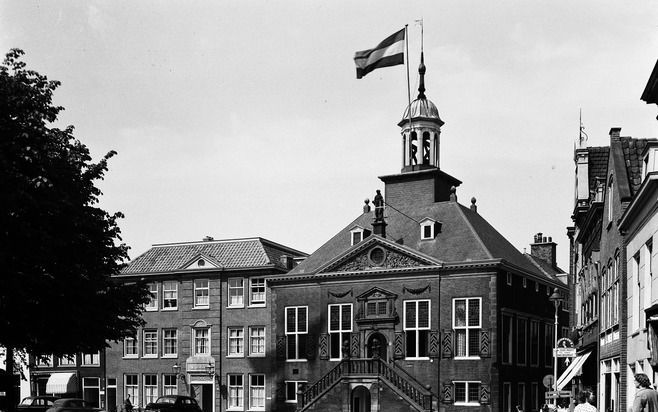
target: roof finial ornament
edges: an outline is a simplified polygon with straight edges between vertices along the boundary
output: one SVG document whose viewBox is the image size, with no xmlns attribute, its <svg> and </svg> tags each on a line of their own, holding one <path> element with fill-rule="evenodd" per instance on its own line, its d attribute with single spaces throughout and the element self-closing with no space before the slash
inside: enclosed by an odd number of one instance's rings
<svg viewBox="0 0 658 412">
<path fill-rule="evenodd" d="M 579 148 L 584 148 L 584 144 L 588 141 L 588 135 L 584 132 L 585 128 L 582 121 L 582 108 L 580 108 L 579 113 L 579 120 L 580 124 L 579 133 Z"/>
<path fill-rule="evenodd" d="M 471 204 L 470 208 L 472 211 L 477 213 L 476 197 L 472 197 L 471 200 Z"/>
<path fill-rule="evenodd" d="M 370 204 L 369 206 L 370 201 L 367 197 L 364 201 L 363 211 L 364 215 L 365 213 L 369 213 L 371 210 Z"/>
<path fill-rule="evenodd" d="M 424 76 L 426 72 L 426 67 L 424 63 L 424 52 L 421 51 L 421 60 L 418 71 L 419 71 L 420 78 L 418 91 L 419 91 L 418 99 L 426 99 L 425 92 L 424 80 Z"/>
<path fill-rule="evenodd" d="M 457 190 L 455 186 L 451 186 L 450 191 L 450 200 L 456 202 L 457 200 L 456 190 Z"/>
</svg>

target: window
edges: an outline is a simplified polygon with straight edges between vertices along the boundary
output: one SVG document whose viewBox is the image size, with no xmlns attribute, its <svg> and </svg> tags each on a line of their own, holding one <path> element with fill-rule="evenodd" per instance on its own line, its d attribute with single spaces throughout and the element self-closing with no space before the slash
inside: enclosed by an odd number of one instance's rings
<svg viewBox="0 0 658 412">
<path fill-rule="evenodd" d="M 428 337 L 430 326 L 430 300 L 417 300 L 413 301 L 404 301 L 404 328 L 406 340 L 406 358 L 415 359 L 424 359 L 429 356 L 428 349 Z"/>
<path fill-rule="evenodd" d="M 480 382 L 474 381 L 454 381 L 455 395 L 455 405 L 479 405 L 479 390 Z"/>
<path fill-rule="evenodd" d="M 345 340 L 349 340 L 349 335 L 352 330 L 352 304 L 330 304 L 328 307 L 329 316 L 328 317 L 328 328 L 330 340 L 330 360 L 338 360 L 342 359 L 342 344 Z"/>
<path fill-rule="evenodd" d="M 254 326 L 249 328 L 249 356 L 265 356 L 265 327 Z"/>
<path fill-rule="evenodd" d="M 554 326 L 551 324 L 545 324 L 545 345 L 544 343 L 545 366 L 551 366 L 553 358 L 554 332 Z"/>
<path fill-rule="evenodd" d="M 124 396 L 130 395 L 131 399 L 134 404 L 138 404 L 139 397 L 138 374 L 125 374 L 124 377 Z"/>
<path fill-rule="evenodd" d="M 608 186 L 608 196 L 607 200 L 608 204 L 607 210 L 608 220 L 610 222 L 612 222 L 613 218 L 613 202 L 614 198 L 613 189 L 614 186 L 612 177 L 611 176 Z"/>
<path fill-rule="evenodd" d="M 228 356 L 237 357 L 244 356 L 244 328 L 240 327 L 228 327 Z"/>
<path fill-rule="evenodd" d="M 535 282 L 535 292 L 537 292 L 538 294 L 539 290 L 540 284 L 537 282 Z"/>
<path fill-rule="evenodd" d="M 517 403 L 521 408 L 521 410 L 526 410 L 526 406 L 525 404 L 526 402 L 525 383 L 518 383 L 517 390 Z"/>
<path fill-rule="evenodd" d="M 427 219 L 421 222 L 421 240 L 425 240 L 434 239 L 435 235 L 435 229 L 434 231 L 435 225 L 435 221 L 434 221 L 430 219 Z"/>
<path fill-rule="evenodd" d="M 522 284 L 523 288 L 527 288 L 527 280 L 524 276 L 522 279 Z"/>
<path fill-rule="evenodd" d="M 177 329 L 163 329 L 163 336 L 162 340 L 163 350 L 163 357 L 177 357 L 177 348 L 178 344 L 177 339 Z"/>
<path fill-rule="evenodd" d="M 354 228 L 356 229 L 351 230 L 351 246 L 361 242 L 363 239 L 363 229 L 359 228 Z"/>
<path fill-rule="evenodd" d="M 228 374 L 228 409 L 242 409 L 244 405 L 244 397 L 243 376 L 236 374 Z"/>
<path fill-rule="evenodd" d="M 512 284 L 512 274 L 508 272 L 506 274 L 506 284 L 511 286 Z"/>
<path fill-rule="evenodd" d="M 177 376 L 173 374 L 163 374 L 163 395 L 177 395 L 177 382 L 176 380 Z"/>
<path fill-rule="evenodd" d="M 178 286 L 177 282 L 173 281 L 167 281 L 163 283 L 163 310 L 177 310 L 177 298 Z"/>
<path fill-rule="evenodd" d="M 526 363 L 527 347 L 526 343 L 527 335 L 527 319 L 517 318 L 517 363 L 520 365 L 525 365 Z"/>
<path fill-rule="evenodd" d="M 297 403 L 297 396 L 298 392 L 304 392 L 306 385 L 307 381 L 285 381 L 286 393 L 286 399 L 285 397 L 287 403 Z"/>
<path fill-rule="evenodd" d="M 143 374 L 144 394 L 144 403 L 146 404 L 154 402 L 158 397 L 158 390 L 157 375 L 153 374 Z"/>
<path fill-rule="evenodd" d="M 209 308 L 209 279 L 195 279 L 194 282 L 194 308 Z"/>
<path fill-rule="evenodd" d="M 83 363 L 81 364 L 88 366 L 96 366 L 100 365 L 100 352 L 95 352 L 97 353 L 84 353 L 83 356 Z"/>
<path fill-rule="evenodd" d="M 83 377 L 82 381 L 83 399 L 87 402 L 94 407 L 98 407 L 100 404 L 100 378 L 96 377 Z"/>
<path fill-rule="evenodd" d="M 286 315 L 285 320 L 285 331 L 287 343 L 287 360 L 296 360 L 305 359 L 306 353 L 306 341 L 308 330 L 308 321 L 307 317 L 308 307 L 304 306 L 302 307 L 286 307 L 285 310 Z"/>
<path fill-rule="evenodd" d="M 538 384 L 537 382 L 533 382 L 532 384 L 531 382 L 531 402 L 530 409 L 533 410 L 540 410 L 539 395 L 539 391 Z"/>
<path fill-rule="evenodd" d="M 265 278 L 251 278 L 250 281 L 250 304 L 255 306 L 260 305 L 265 305 L 265 295 L 266 291 L 265 284 Z"/>
<path fill-rule="evenodd" d="M 156 283 L 150 283 L 149 286 L 149 290 L 152 296 L 149 302 L 145 307 L 146 312 L 147 311 L 157 311 L 158 309 L 158 284 Z"/>
<path fill-rule="evenodd" d="M 143 357 L 158 357 L 158 335 L 157 330 L 144 330 L 143 335 Z"/>
<path fill-rule="evenodd" d="M 539 322 L 532 320 L 530 322 L 530 364 L 533 366 L 538 366 L 539 362 Z"/>
<path fill-rule="evenodd" d="M 58 362 L 59 366 L 75 366 L 76 364 L 76 356 L 74 355 L 65 355 L 58 358 Z"/>
<path fill-rule="evenodd" d="M 228 289 L 229 297 L 228 301 L 229 303 L 229 307 L 244 307 L 244 280 L 241 278 L 232 278 L 228 280 Z"/>
<path fill-rule="evenodd" d="M 370 300 L 365 303 L 366 315 L 368 317 L 379 317 L 388 316 L 387 300 Z"/>
<path fill-rule="evenodd" d="M 460 299 L 453 299 L 453 329 L 455 330 L 456 348 L 456 357 L 479 357 L 480 349 L 479 335 L 481 327 L 481 298 L 462 298 Z"/>
<path fill-rule="evenodd" d="M 502 355 L 502 363 L 507 364 L 511 364 L 512 360 L 512 344 L 513 340 L 512 331 L 512 316 L 504 314 L 502 316 L 502 343 L 501 347 Z"/>
<path fill-rule="evenodd" d="M 210 355 L 210 332 L 209 328 L 194 328 L 193 332 L 194 346 L 194 356 L 203 355 Z"/>
<path fill-rule="evenodd" d="M 503 385 L 503 412 L 511 412 L 511 384 L 508 382 L 504 382 Z"/>
<path fill-rule="evenodd" d="M 46 356 L 40 356 L 35 358 L 35 362 L 36 366 L 43 367 L 49 367 L 53 366 L 53 355 L 48 355 Z"/>
<path fill-rule="evenodd" d="M 250 376 L 249 399 L 249 410 L 265 410 L 265 375 L 261 374 L 255 374 Z"/>
<path fill-rule="evenodd" d="M 124 339 L 124 352 L 123 356 L 126 358 L 137 358 L 138 356 L 138 344 L 137 339 L 129 337 Z"/>
</svg>

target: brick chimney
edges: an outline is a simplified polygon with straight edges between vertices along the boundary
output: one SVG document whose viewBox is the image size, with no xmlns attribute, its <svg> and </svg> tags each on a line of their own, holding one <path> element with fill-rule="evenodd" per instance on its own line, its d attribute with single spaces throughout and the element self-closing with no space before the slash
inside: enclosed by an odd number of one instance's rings
<svg viewBox="0 0 658 412">
<path fill-rule="evenodd" d="M 531 244 L 531 256 L 538 258 L 543 260 L 555 268 L 557 267 L 556 260 L 556 248 L 557 244 L 552 241 L 552 237 L 543 237 L 543 234 L 541 232 L 534 235 L 534 243 Z"/>
</svg>

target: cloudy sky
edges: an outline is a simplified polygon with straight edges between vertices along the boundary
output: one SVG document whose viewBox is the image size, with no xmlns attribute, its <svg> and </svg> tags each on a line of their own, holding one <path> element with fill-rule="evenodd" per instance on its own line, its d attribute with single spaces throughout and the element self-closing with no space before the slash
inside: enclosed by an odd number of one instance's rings
<svg viewBox="0 0 658 412">
<path fill-rule="evenodd" d="M 0 51 L 22 47 L 29 67 L 62 82 L 54 102 L 65 107 L 60 123 L 76 125 L 76 137 L 89 146 L 96 160 L 111 149 L 118 151 L 102 186 L 102 208 L 126 213 L 120 227 L 133 259 L 155 243 L 194 241 L 209 235 L 217 239 L 260 236 L 310 253 L 359 214 L 364 201 L 384 186 L 377 176 L 400 172 L 401 142 L 398 125 L 407 102 L 406 74 L 403 66 L 380 69 L 357 81 L 352 57 L 355 51 L 369 48 L 409 23 L 412 89 L 417 89 L 420 31 L 413 21 L 424 18 L 427 96 L 438 106 L 442 118 L 441 169 L 464 181 L 456 194 L 464 205 L 476 196 L 479 212 L 520 250 L 527 246 L 538 231 L 558 242 L 558 264 L 568 271 L 568 241 L 565 228 L 571 224 L 574 184 L 573 146 L 578 134 L 580 107 L 591 145 L 607 145 L 610 127 L 622 127 L 623 136 L 658 137 L 657 108 L 638 100 L 658 56 L 658 7 L 652 1 L 449 1 L 131 1 L 1 1 L 0 6 Z"/>
</svg>

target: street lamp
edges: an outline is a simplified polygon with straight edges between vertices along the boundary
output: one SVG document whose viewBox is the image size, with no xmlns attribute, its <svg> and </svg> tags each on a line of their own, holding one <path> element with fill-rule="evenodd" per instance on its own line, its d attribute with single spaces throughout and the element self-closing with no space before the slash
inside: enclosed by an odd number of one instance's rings
<svg viewBox="0 0 658 412">
<path fill-rule="evenodd" d="M 205 366 L 207 374 L 211 377 L 214 377 L 215 373 L 215 369 L 214 365 L 210 362 Z"/>
<path fill-rule="evenodd" d="M 555 288 L 553 292 L 549 298 L 549 300 L 553 302 L 555 309 L 554 334 L 554 347 L 553 351 L 554 363 L 553 384 L 553 388 L 556 394 L 557 392 L 557 370 L 558 360 L 556 350 L 557 352 L 558 332 L 558 311 L 562 298 L 557 288 Z M 554 407 L 557 412 L 557 397 L 554 397 Z"/>
<path fill-rule="evenodd" d="M 176 362 L 172 367 L 172 369 L 177 378 L 181 379 L 182 381 L 184 378 L 184 374 L 181 373 L 181 368 Z"/>
</svg>

